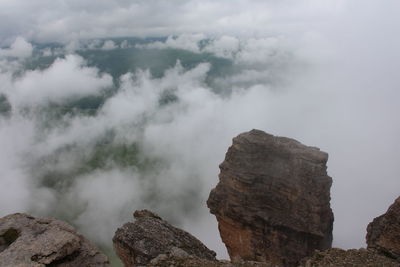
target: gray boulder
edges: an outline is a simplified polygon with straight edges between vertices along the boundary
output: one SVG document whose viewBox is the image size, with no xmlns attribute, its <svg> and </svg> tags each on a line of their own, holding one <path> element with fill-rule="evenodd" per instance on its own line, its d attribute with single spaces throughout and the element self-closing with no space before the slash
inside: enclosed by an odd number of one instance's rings
<svg viewBox="0 0 400 267">
<path fill-rule="evenodd" d="M 49 218 L 36 218 L 26 214 L 19 213 L 6 216 L 0 219 L 0 267 L 18 266 L 22 267 L 57 266 L 62 267 L 85 266 L 110 266 L 107 257 L 101 253 L 99 249 L 94 246 L 71 226 L 64 222 Z"/>
<path fill-rule="evenodd" d="M 210 250 L 192 235 L 184 231 L 174 227 L 162 219 L 157 215 L 147 210 L 143 210 L 134 212 L 135 222 L 129 222 L 118 228 L 113 238 L 114 247 L 117 254 L 123 262 L 125 266 L 141 266 L 160 261 L 167 257 L 184 258 L 191 257 L 213 261 L 215 261 L 215 252 Z"/>
</svg>

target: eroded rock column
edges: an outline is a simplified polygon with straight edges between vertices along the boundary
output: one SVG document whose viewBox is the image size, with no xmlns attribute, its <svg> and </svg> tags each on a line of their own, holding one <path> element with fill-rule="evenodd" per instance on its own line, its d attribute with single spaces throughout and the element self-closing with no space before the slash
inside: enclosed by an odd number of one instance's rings
<svg viewBox="0 0 400 267">
<path fill-rule="evenodd" d="M 225 161 L 220 165 L 219 184 L 211 191 L 207 204 L 211 212 L 217 218 L 221 237 L 226 246 L 232 261 L 249 260 L 267 262 L 283 266 L 296 266 L 301 259 L 309 255 L 316 249 L 323 250 L 331 247 L 332 238 L 333 215 L 330 205 L 330 188 L 333 180 L 327 175 L 326 166 L 328 154 L 314 147 L 308 147 L 295 140 L 283 137 L 277 137 L 258 130 L 254 130 L 241 134 L 233 139 L 233 143 L 226 154 Z"/>
</svg>

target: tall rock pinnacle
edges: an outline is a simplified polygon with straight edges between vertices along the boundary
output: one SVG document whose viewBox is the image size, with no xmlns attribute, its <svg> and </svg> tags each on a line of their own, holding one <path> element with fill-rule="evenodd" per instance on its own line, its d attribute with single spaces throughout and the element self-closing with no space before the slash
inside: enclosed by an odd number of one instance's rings
<svg viewBox="0 0 400 267">
<path fill-rule="evenodd" d="M 333 180 L 326 174 L 328 154 L 314 147 L 308 147 L 295 140 L 283 137 L 277 137 L 258 130 L 253 130 L 242 134 L 233 139 L 233 143 L 226 154 L 225 161 L 220 165 L 219 184 L 211 191 L 207 204 L 212 214 L 216 215 L 219 225 L 220 235 L 228 250 L 229 255 L 233 261 L 248 260 L 267 262 L 283 266 L 296 266 L 299 260 L 309 255 L 316 249 L 327 249 L 331 247 L 332 239 L 333 215 L 330 205 L 330 188 Z"/>
</svg>

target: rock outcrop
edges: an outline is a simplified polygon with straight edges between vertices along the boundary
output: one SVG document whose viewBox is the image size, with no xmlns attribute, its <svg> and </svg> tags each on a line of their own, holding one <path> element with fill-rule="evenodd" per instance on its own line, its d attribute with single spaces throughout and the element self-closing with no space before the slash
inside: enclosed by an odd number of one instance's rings
<svg viewBox="0 0 400 267">
<path fill-rule="evenodd" d="M 341 267 L 345 266 L 352 267 L 399 267 L 399 263 L 394 260 L 379 254 L 373 250 L 362 249 L 358 249 L 344 250 L 335 248 L 330 250 L 322 251 L 317 251 L 312 255 L 314 256 L 304 259 L 304 263 L 300 266 L 305 267 Z"/>
<path fill-rule="evenodd" d="M 110 266 L 107 257 L 103 254 L 93 245 L 81 235 L 75 231 L 73 227 L 64 222 L 58 220 L 47 218 L 37 218 L 24 214 L 17 213 L 4 217 L 0 219 L 0 267 L 21 266 L 27 267 L 40 266 L 57 266 L 61 267 L 86 266 Z"/>
<path fill-rule="evenodd" d="M 150 264 L 152 260 L 155 262 L 165 260 L 165 258 L 187 258 L 189 257 L 211 261 L 216 261 L 215 257 L 216 253 L 205 246 L 197 239 L 190 234 L 184 231 L 174 227 L 162 219 L 157 215 L 147 210 L 143 210 L 134 212 L 135 221 L 124 224 L 121 228 L 117 229 L 113 239 L 114 247 L 117 254 L 123 262 L 125 266 L 138 266 Z M 160 263 L 158 266 L 162 266 Z"/>
<path fill-rule="evenodd" d="M 315 249 L 323 250 L 331 247 L 332 237 L 333 215 L 330 206 L 330 189 L 332 182 L 326 171 L 327 153 L 321 152 L 318 148 L 305 146 L 295 140 L 287 138 L 274 136 L 258 130 L 253 130 L 242 134 L 233 139 L 233 145 L 229 148 L 224 161 L 220 166 L 219 183 L 211 192 L 207 203 L 212 214 L 216 215 L 222 240 L 225 244 L 232 261 L 247 260 L 267 262 L 281 266 L 296 266 L 301 259 L 312 254 Z"/>
<path fill-rule="evenodd" d="M 147 266 L 150 267 L 209 267 L 277 267 L 270 264 L 258 262 L 237 262 L 233 263 L 228 261 L 222 260 L 208 260 L 195 257 L 184 257 L 168 256 L 164 255 L 163 257 L 159 257 L 151 261 Z"/>
<path fill-rule="evenodd" d="M 376 218 L 368 225 L 367 230 L 367 234 L 366 238 L 367 240 L 368 248 L 377 250 L 379 252 L 385 255 L 397 259 L 400 263 L 400 197 L 395 200 L 395 201 L 389 208 L 386 213 Z"/>
</svg>

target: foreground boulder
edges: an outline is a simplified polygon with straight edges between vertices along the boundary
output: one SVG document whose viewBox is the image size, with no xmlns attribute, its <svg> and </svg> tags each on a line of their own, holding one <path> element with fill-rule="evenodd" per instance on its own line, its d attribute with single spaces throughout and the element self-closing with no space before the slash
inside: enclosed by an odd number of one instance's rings
<svg viewBox="0 0 400 267">
<path fill-rule="evenodd" d="M 399 267 L 399 263 L 389 258 L 379 254 L 373 250 L 362 249 L 358 249 L 344 250 L 335 248 L 330 250 L 322 251 L 316 251 L 313 256 L 309 258 L 304 260 L 304 263 L 300 266 L 305 267 L 341 267 L 345 266 L 350 267 Z"/>
<path fill-rule="evenodd" d="M 367 234 L 366 238 L 367 240 L 368 248 L 375 249 L 381 253 L 388 256 L 398 260 L 400 263 L 400 197 L 395 200 L 395 201 L 389 208 L 386 213 L 376 218 L 368 225 L 367 230 Z"/>
<path fill-rule="evenodd" d="M 134 212 L 135 222 L 127 223 L 117 230 L 114 236 L 113 241 L 115 250 L 125 266 L 138 266 L 150 264 L 153 259 L 153 264 L 163 260 L 167 257 L 172 258 L 185 258 L 190 257 L 212 261 L 215 261 L 215 257 L 216 253 L 205 246 L 197 239 L 188 233 L 172 226 L 167 222 L 161 219 L 158 215 L 146 210 Z M 154 266 L 162 266 L 162 264 L 157 264 Z"/>
<path fill-rule="evenodd" d="M 107 257 L 103 254 L 93 245 L 81 235 L 75 231 L 73 227 L 64 222 L 58 220 L 47 218 L 37 218 L 24 214 L 17 213 L 4 217 L 0 219 L 0 266 L 30 266 L 61 266 L 65 267 L 72 266 L 110 266 Z"/>
<path fill-rule="evenodd" d="M 330 207 L 330 189 L 332 182 L 326 171 L 327 153 L 321 152 L 318 148 L 305 146 L 295 140 L 287 138 L 274 136 L 258 130 L 254 130 L 241 134 L 233 139 L 233 145 L 229 148 L 224 161 L 220 166 L 219 183 L 211 192 L 207 204 L 212 214 L 216 215 L 218 222 L 221 237 L 227 248 L 232 261 L 247 260 L 267 262 L 281 266 L 297 266 L 299 260 L 312 254 L 315 249 L 323 250 L 331 248 L 332 238 L 333 214 Z"/>
</svg>

